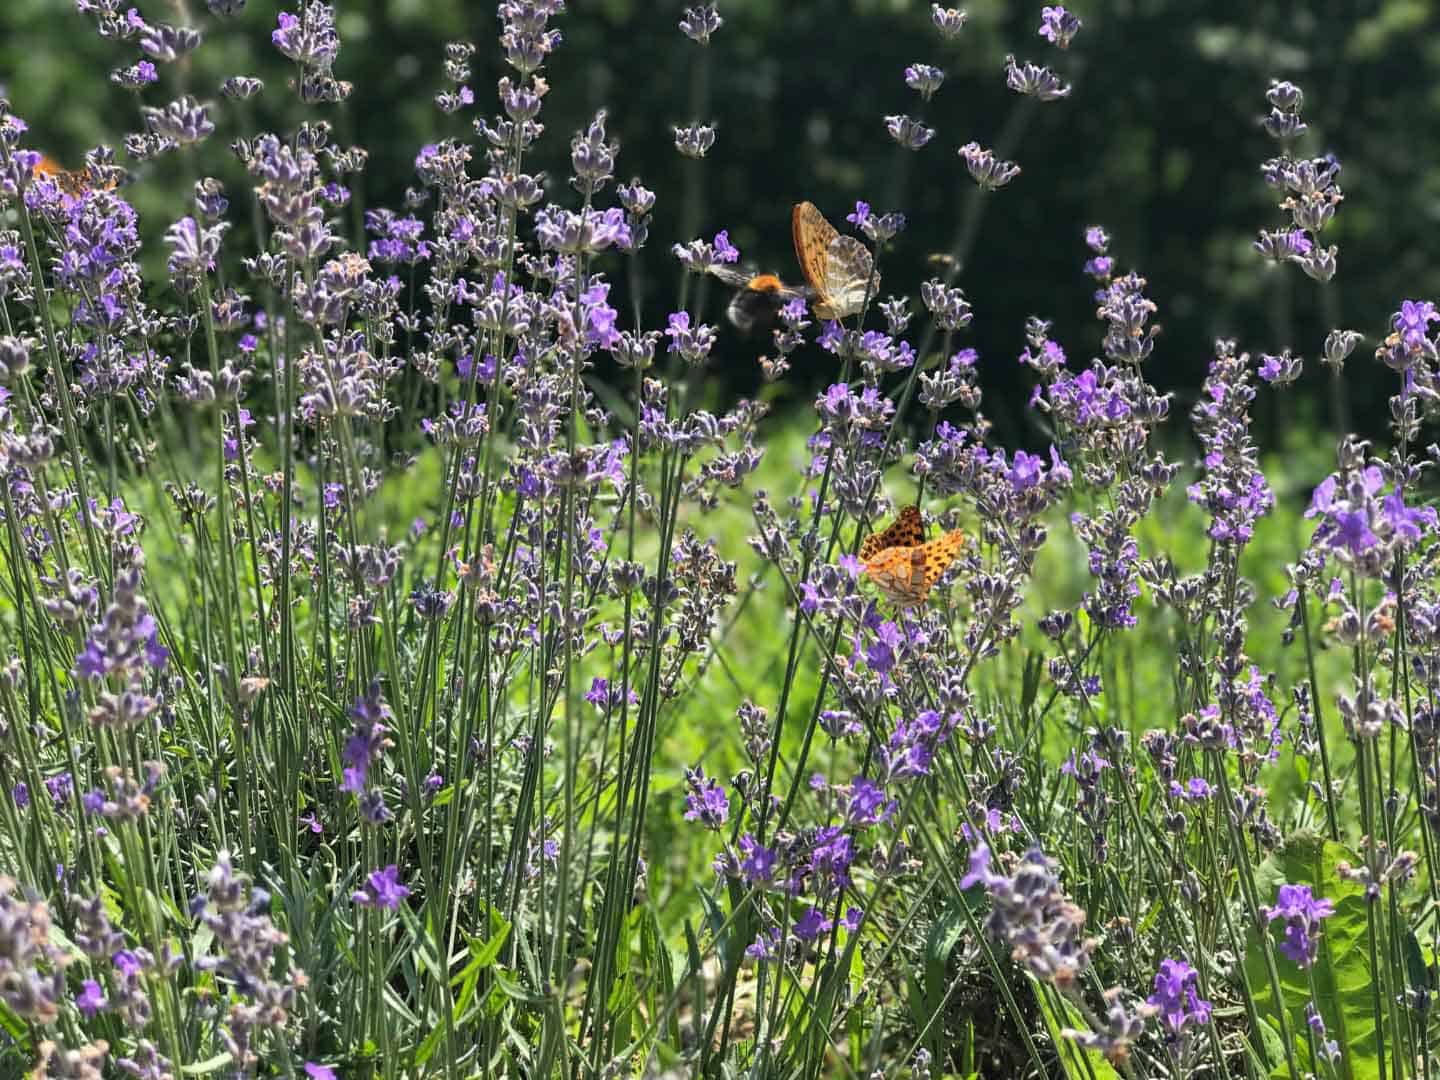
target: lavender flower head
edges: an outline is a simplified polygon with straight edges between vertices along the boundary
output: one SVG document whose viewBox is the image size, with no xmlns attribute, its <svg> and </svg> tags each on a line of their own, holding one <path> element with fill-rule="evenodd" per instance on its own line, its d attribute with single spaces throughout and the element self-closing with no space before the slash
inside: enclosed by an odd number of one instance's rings
<svg viewBox="0 0 1440 1080">
<path fill-rule="evenodd" d="M 1045 6 L 1042 11 L 1042 18 L 1038 33 L 1057 48 L 1066 49 L 1083 24 L 1080 18 L 1062 6 Z"/>
<path fill-rule="evenodd" d="M 1268 922 L 1282 921 L 1284 925 L 1284 936 L 1279 948 L 1282 953 L 1302 968 L 1312 967 L 1318 955 L 1321 923 L 1335 912 L 1334 905 L 1329 899 L 1313 897 L 1312 887 L 1308 885 L 1283 884 L 1279 887 L 1276 904 L 1263 910 Z"/>
<path fill-rule="evenodd" d="M 1095 941 L 1082 937 L 1087 914 L 1065 896 L 1057 874 L 1058 864 L 1038 849 L 1031 849 L 1015 865 L 1014 873 L 1008 876 L 991 870 L 992 853 L 983 841 L 971 850 L 968 873 L 960 880 L 961 889 L 983 884 L 993 906 L 983 925 L 994 939 L 1010 944 L 1014 961 L 1025 965 L 1037 977 L 1066 990 L 1088 968 Z"/>
<path fill-rule="evenodd" d="M 1156 1008 L 1167 1041 L 1173 1048 L 1188 1042 L 1195 1028 L 1203 1026 L 1210 1022 L 1212 1010 L 1211 1003 L 1199 997 L 1199 973 L 1182 960 L 1167 959 L 1162 962 L 1154 980 L 1154 991 L 1146 1003 Z"/>
<path fill-rule="evenodd" d="M 972 142 L 960 148 L 959 155 L 965 162 L 970 175 L 982 189 L 994 191 L 1006 185 L 1020 173 L 1021 169 L 1017 164 L 996 158 L 992 150 L 982 148 L 978 143 Z"/>
</svg>

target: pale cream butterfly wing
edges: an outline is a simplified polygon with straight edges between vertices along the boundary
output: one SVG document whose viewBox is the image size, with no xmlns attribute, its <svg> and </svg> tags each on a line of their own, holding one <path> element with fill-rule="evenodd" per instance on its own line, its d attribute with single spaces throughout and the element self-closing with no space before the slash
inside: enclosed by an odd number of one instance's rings
<svg viewBox="0 0 1440 1080">
<path fill-rule="evenodd" d="M 872 255 L 862 242 L 852 236 L 838 235 L 828 246 L 824 275 L 825 284 L 823 290 L 831 318 L 843 319 L 860 312 L 864 307 L 868 298 L 873 299 L 879 288 L 879 276 L 872 281 L 874 267 Z"/>
</svg>

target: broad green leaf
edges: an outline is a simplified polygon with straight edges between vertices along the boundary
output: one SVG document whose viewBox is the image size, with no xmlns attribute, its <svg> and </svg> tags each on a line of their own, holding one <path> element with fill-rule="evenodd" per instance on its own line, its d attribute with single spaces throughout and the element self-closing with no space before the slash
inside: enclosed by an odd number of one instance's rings
<svg viewBox="0 0 1440 1080">
<path fill-rule="evenodd" d="M 924 1014 L 916 1018 L 922 1026 L 929 1025 L 928 1042 L 936 1060 L 944 1060 L 941 1042 L 944 1030 L 943 1022 L 938 1021 L 932 1024 L 931 1020 L 941 1008 L 948 986 L 948 964 L 950 955 L 961 938 L 968 924 L 966 916 L 952 903 L 931 926 L 926 939 L 922 1010 Z"/>
<path fill-rule="evenodd" d="M 487 939 L 469 938 L 469 946 L 473 958 L 470 964 L 477 965 L 478 971 L 487 968 L 495 961 L 508 938 L 511 930 L 511 924 L 497 911 L 491 910 L 490 915 L 490 923 L 491 931 Z"/>
<path fill-rule="evenodd" d="M 21 1047 L 28 1047 L 30 1042 L 28 1026 L 4 1001 L 0 1001 L 0 1025 Z"/>
<path fill-rule="evenodd" d="M 1414 990 L 1434 990 L 1436 983 L 1436 971 L 1427 965 L 1423 951 L 1413 930 L 1407 930 L 1402 939 L 1408 986 Z"/>
</svg>

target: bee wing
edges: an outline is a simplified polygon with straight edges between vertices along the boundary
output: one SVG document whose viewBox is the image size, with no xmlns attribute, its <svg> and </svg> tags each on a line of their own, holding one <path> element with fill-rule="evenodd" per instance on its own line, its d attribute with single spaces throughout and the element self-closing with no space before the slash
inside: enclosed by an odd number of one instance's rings
<svg viewBox="0 0 1440 1080">
<path fill-rule="evenodd" d="M 716 263 L 708 268 L 708 273 L 727 285 L 737 288 L 744 288 L 755 275 L 754 269 L 742 269 Z"/>
</svg>

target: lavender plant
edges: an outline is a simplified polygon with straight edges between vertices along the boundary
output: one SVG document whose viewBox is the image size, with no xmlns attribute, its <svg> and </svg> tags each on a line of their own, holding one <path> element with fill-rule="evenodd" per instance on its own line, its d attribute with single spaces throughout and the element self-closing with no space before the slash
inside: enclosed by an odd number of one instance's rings
<svg viewBox="0 0 1440 1080">
<path fill-rule="evenodd" d="M 178 65 L 245 3 L 210 0 L 204 26 L 169 26 L 111 0 L 77 0 L 76 10 L 116 51 L 112 82 L 147 96 L 124 154 L 192 171 L 226 138 L 246 183 L 196 173 L 191 201 L 163 222 L 140 221 L 112 149 L 96 148 L 80 174 L 44 169 L 19 107 L 0 102 L 0 452 L 4 565 L 0 596 L 0 1057 L 35 1077 L 336 1076 L 1430 1076 L 1440 805 L 1440 602 L 1424 429 L 1438 402 L 1434 303 L 1404 300 L 1373 355 L 1398 380 L 1389 447 L 1341 437 L 1336 471 L 1313 488 L 1308 538 L 1286 553 L 1288 586 L 1267 597 L 1255 574 L 1258 539 L 1280 507 L 1252 433 L 1254 400 L 1304 377 L 1297 342 L 1219 343 L 1184 435 L 1154 384 L 1159 307 L 1104 226 L 1075 227 L 1076 287 L 1094 291 L 1098 332 L 1033 318 L 1015 330 L 1046 447 L 1002 447 L 982 409 L 985 365 L 961 337 L 980 312 L 956 281 L 986 214 L 1026 196 L 1017 147 L 1034 108 L 1072 108 L 1082 96 L 1080 16 L 1044 6 L 1029 49 L 1052 49 L 1057 70 L 1010 54 L 1000 75 L 1018 101 L 993 150 L 926 111 L 965 56 L 965 12 L 930 5 L 937 53 L 898 75 L 920 102 L 877 126 L 957 191 L 955 239 L 917 299 L 880 292 L 905 214 L 857 200 L 840 237 L 809 221 L 800 284 L 747 282 L 775 303 L 759 372 L 775 383 L 809 350 L 834 373 L 811 407 L 776 423 L 751 399 L 716 404 L 704 372 L 744 347 L 706 306 L 708 281 L 742 262 L 726 224 L 701 222 L 704 168 L 725 152 L 724 129 L 698 115 L 664 136 L 684 158 L 686 236 L 651 236 L 660 192 L 629 180 L 603 110 L 570 137 L 567 182 L 534 172 L 549 81 L 566 77 L 563 0 L 500 0 L 493 49 L 508 67 L 492 103 L 472 87 L 475 45 L 449 44 L 433 101 L 456 135 L 418 148 L 404 205 L 350 212 L 368 150 L 343 144 L 327 110 L 350 96 L 335 8 L 315 0 L 278 14 L 270 43 L 292 68 L 285 87 L 234 74 L 219 105 L 186 93 Z M 1323 284 L 1337 273 L 1337 249 L 1319 242 L 1342 201 L 1335 156 L 1310 157 L 1300 89 L 1274 83 L 1263 125 L 1281 149 L 1261 170 L 1288 221 L 1255 241 L 1260 256 Z M 692 105 L 703 114 L 706 55 L 725 48 L 724 17 L 710 3 L 684 9 L 674 47 L 697 51 Z M 646 310 L 637 267 L 659 247 L 681 282 L 675 306 Z M 284 131 L 249 129 L 243 103 L 263 93 L 289 101 Z M 1324 327 L 1323 362 L 1338 378 L 1361 335 Z M 1283 643 L 1258 640 L 1250 625 L 1265 599 L 1284 612 Z M 946 530 L 940 548 L 908 533 L 915 523 Z M 141 260 L 160 238 L 164 282 Z"/>
</svg>

